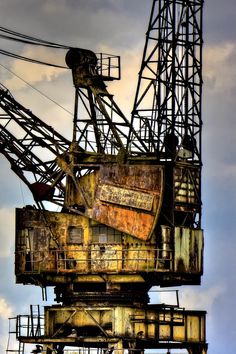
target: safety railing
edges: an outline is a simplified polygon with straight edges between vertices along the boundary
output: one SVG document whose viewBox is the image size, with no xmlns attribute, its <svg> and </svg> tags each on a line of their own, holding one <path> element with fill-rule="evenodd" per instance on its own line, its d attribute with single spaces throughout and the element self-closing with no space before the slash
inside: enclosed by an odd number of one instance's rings
<svg viewBox="0 0 236 354">
<path fill-rule="evenodd" d="M 112 55 L 104 53 L 96 53 L 96 55 L 98 59 L 98 63 L 97 68 L 100 76 L 101 75 L 102 76 L 104 80 L 109 80 L 107 81 L 114 80 L 119 80 L 121 76 L 120 63 L 120 56 Z"/>
<path fill-rule="evenodd" d="M 29 315 L 18 315 L 16 319 L 16 336 L 17 338 L 24 337 L 39 337 L 43 336 L 44 332 L 44 317 L 39 314 L 30 313 Z"/>
<path fill-rule="evenodd" d="M 160 325 L 179 326 L 183 326 L 185 323 L 184 312 L 184 308 L 170 306 L 162 304 L 160 310 L 156 312 L 156 317 L 154 318 L 149 318 L 151 319 L 146 318 L 145 321 L 146 324 L 158 323 Z M 131 322 L 136 323 L 143 323 L 144 320 L 142 315 L 131 315 L 130 318 Z"/>
<path fill-rule="evenodd" d="M 173 270 L 173 254 L 172 250 L 165 250 L 154 248 L 123 248 L 119 245 L 106 245 L 98 244 L 87 248 L 76 249 L 62 248 L 57 250 L 39 251 L 25 251 L 21 250 L 16 252 L 16 273 L 37 273 L 46 272 L 67 273 L 65 272 L 83 274 L 104 272 L 111 273 L 120 273 L 151 272 L 169 272 Z"/>
</svg>

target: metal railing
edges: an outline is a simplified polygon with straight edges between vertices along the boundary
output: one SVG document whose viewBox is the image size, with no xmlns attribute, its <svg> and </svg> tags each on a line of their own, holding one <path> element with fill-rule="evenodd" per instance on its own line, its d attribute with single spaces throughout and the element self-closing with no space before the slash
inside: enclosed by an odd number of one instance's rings
<svg viewBox="0 0 236 354">
<path fill-rule="evenodd" d="M 105 80 L 120 80 L 121 75 L 120 62 L 120 56 L 107 54 L 105 53 L 96 53 L 96 55 L 98 59 L 98 64 L 97 68 L 99 73 L 103 78 Z"/>
<path fill-rule="evenodd" d="M 65 273 L 65 272 L 82 274 L 93 273 L 97 273 L 105 271 L 108 273 L 134 273 L 138 271 L 143 272 L 158 272 L 163 271 L 167 272 L 173 270 L 173 254 L 172 250 L 165 250 L 154 248 L 122 248 L 119 246 L 115 246 L 98 244 L 91 247 L 83 249 L 66 249 L 64 248 L 56 250 L 40 251 L 16 251 L 17 264 L 16 267 L 17 273 L 35 273 L 48 272 Z"/>
</svg>

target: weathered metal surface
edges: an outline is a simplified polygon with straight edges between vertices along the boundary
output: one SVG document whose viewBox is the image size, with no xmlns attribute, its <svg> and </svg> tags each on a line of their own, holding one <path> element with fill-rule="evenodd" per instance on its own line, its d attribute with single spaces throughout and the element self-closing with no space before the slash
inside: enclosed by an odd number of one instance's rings
<svg viewBox="0 0 236 354">
<path fill-rule="evenodd" d="M 176 272 L 189 273 L 197 273 L 202 274 L 203 270 L 203 230 L 192 229 L 188 228 L 178 227 L 175 230 L 175 255 L 174 266 Z"/>
<path fill-rule="evenodd" d="M 66 277 L 68 274 L 68 282 L 71 274 L 78 277 L 74 281 L 79 282 L 85 275 L 89 278 L 85 281 L 97 282 L 98 280 L 93 278 L 94 274 L 125 275 L 121 282 L 126 282 L 125 277 L 133 273 L 133 282 L 141 281 L 134 276 L 143 271 L 151 276 L 157 275 L 157 279 L 161 279 L 161 274 L 182 275 L 187 274 L 200 276 L 202 269 L 203 236 L 201 230 L 195 230 L 187 228 L 175 228 L 174 237 L 174 249 L 171 240 L 170 228 L 162 225 L 162 232 L 160 248 L 156 247 L 155 235 L 152 236 L 152 242 L 141 241 L 137 242 L 135 237 L 120 232 L 112 228 L 91 221 L 87 218 L 79 215 L 26 209 L 17 209 L 16 216 L 16 254 L 15 269 L 18 282 L 24 283 L 37 281 L 37 275 L 50 279 L 50 283 L 62 283 L 67 281 Z"/>
<path fill-rule="evenodd" d="M 91 271 L 97 273 L 102 272 L 106 272 L 110 273 L 111 272 L 118 273 L 122 271 L 122 262 L 123 264 L 122 253 L 123 249 L 122 245 L 105 245 L 107 246 L 96 244 L 98 245 L 91 245 Z"/>
<path fill-rule="evenodd" d="M 58 275 L 70 273 L 79 274 L 97 274 L 101 272 L 109 274 L 117 274 L 122 273 L 128 274 L 140 271 L 151 272 L 159 272 L 158 264 L 161 252 L 156 249 L 155 243 L 147 244 L 144 242 L 134 243 L 135 239 L 129 235 L 121 234 L 120 232 L 106 226 L 90 222 L 86 217 L 72 214 L 43 211 L 32 209 L 16 209 L 16 256 L 15 269 L 17 277 L 23 275 L 32 280 L 34 273 L 45 276 L 49 272 L 51 278 L 56 277 L 58 280 Z M 91 279 L 91 283 L 95 280 Z"/>
<path fill-rule="evenodd" d="M 155 225 L 155 216 L 133 210 L 122 208 L 115 205 L 100 203 L 99 201 L 94 205 L 93 215 L 93 219 L 110 226 L 113 225 L 116 229 L 121 231 L 132 235 L 141 240 L 146 240 L 150 238 Z"/>
<path fill-rule="evenodd" d="M 100 189 L 97 193 L 97 197 L 102 201 L 116 204 L 145 210 L 150 211 L 152 210 L 154 196 L 147 193 L 139 192 L 127 189 L 127 188 L 116 187 L 114 186 L 103 184 L 100 188 Z"/>
<path fill-rule="evenodd" d="M 100 169 L 80 177 L 77 181 L 72 180 L 67 184 L 66 205 L 74 207 L 78 206 L 81 211 L 84 207 L 84 215 L 98 222 L 109 226 L 122 232 L 132 235 L 141 240 L 149 240 L 159 217 L 163 196 L 164 175 L 163 166 L 137 165 L 122 165 L 114 164 L 112 165 L 100 165 Z"/>
<path fill-rule="evenodd" d="M 200 169 L 193 166 L 185 164 L 186 165 L 180 165 L 175 167 L 174 172 L 174 182 L 175 198 L 175 202 L 182 204 L 176 207 L 176 208 L 183 211 L 186 210 L 195 210 L 200 207 Z"/>
<path fill-rule="evenodd" d="M 88 224 L 88 220 L 82 216 L 52 212 L 43 211 L 32 209 L 16 209 L 16 255 L 15 270 L 16 274 L 33 273 L 43 274 L 45 272 L 52 272 L 56 273 L 65 271 L 70 272 L 86 272 L 88 263 L 88 253 L 86 248 L 89 241 Z M 77 263 L 78 254 L 79 258 Z"/>
<path fill-rule="evenodd" d="M 158 218 L 160 211 L 163 195 L 163 181 L 164 175 L 162 166 L 146 166 L 138 165 L 134 166 L 122 165 L 112 165 L 110 166 L 101 166 L 99 173 L 98 184 L 96 189 L 95 200 L 92 208 L 91 217 L 97 221 L 134 236 L 142 240 L 146 240 L 150 238 Z"/>
<path fill-rule="evenodd" d="M 126 338 L 126 340 L 133 340 L 139 338 L 144 341 L 148 349 L 149 344 L 155 349 L 155 343 L 158 345 L 162 341 L 189 343 L 206 343 L 205 330 L 205 311 L 187 311 L 182 309 L 169 307 L 163 307 L 151 305 L 144 308 L 126 306 L 82 307 L 73 306 L 73 308 L 57 306 L 49 307 L 45 307 L 45 336 L 52 340 L 65 337 L 72 328 L 76 329 L 78 335 L 75 340 L 78 342 L 88 341 L 95 342 L 101 341 L 101 337 L 112 340 L 116 338 Z"/>
<path fill-rule="evenodd" d="M 72 69 L 73 81 L 76 88 L 87 88 L 93 86 L 97 88 L 99 93 L 103 94 L 107 93 L 105 85 L 101 78 L 98 74 L 97 67 L 97 59 L 96 54 L 89 50 L 78 48 L 73 48 L 68 51 L 66 55 L 66 62 L 68 67 Z"/>
</svg>

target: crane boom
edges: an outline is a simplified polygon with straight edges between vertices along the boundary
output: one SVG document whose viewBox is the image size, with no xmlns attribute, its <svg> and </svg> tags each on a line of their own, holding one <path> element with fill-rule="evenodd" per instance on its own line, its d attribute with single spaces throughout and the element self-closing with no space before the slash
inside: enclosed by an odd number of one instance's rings
<svg viewBox="0 0 236 354">
<path fill-rule="evenodd" d="M 1 151 L 11 164 L 12 169 L 29 187 L 37 201 L 48 200 L 64 206 L 65 194 L 65 185 L 61 182 L 67 174 L 73 175 L 72 184 L 78 183 L 77 175 L 81 176 L 81 170 L 92 163 L 98 164 L 105 159 L 110 162 L 124 161 L 128 155 L 126 148 L 129 131 L 135 136 L 140 146 L 144 145 L 114 100 L 113 96 L 108 93 L 104 80 L 112 80 L 116 78 L 112 74 L 115 66 L 113 62 L 117 57 L 100 54 L 98 58 L 93 52 L 82 49 L 71 49 L 66 56 L 67 63 L 72 69 L 75 88 L 75 107 L 74 120 L 73 139 L 71 143 L 53 128 L 40 119 L 18 102 L 14 98 L 8 89 L 0 84 L 0 108 L 5 112 L 0 115 L 0 127 Z M 79 103 L 81 107 L 79 111 L 83 113 L 83 117 L 77 113 Z M 71 178 L 66 178 L 69 186 Z M 54 188 L 58 189 L 56 194 Z"/>
<path fill-rule="evenodd" d="M 0 152 L 7 158 L 11 165 L 12 170 L 17 174 L 30 189 L 36 200 L 51 199 L 55 196 L 56 201 L 59 197 L 63 205 L 64 192 L 64 188 L 61 182 L 64 176 L 57 164 L 56 160 L 58 156 L 69 150 L 70 142 L 57 132 L 50 126 L 41 120 L 18 102 L 14 98 L 9 91 L 2 84 L 0 87 L 0 107 L 3 111 L 0 115 Z M 56 186 L 57 191 L 54 195 L 53 190 Z"/>
</svg>

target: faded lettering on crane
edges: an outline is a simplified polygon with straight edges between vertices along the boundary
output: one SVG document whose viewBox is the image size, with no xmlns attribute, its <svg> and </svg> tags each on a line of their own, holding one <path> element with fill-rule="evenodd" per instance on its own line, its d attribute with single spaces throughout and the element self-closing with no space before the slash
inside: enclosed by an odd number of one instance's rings
<svg viewBox="0 0 236 354">
<path fill-rule="evenodd" d="M 98 193 L 98 198 L 102 201 L 118 204 L 119 205 L 128 206 L 139 209 L 150 211 L 152 210 L 154 196 L 150 194 L 132 190 L 125 188 L 118 187 L 110 185 L 105 184 L 103 185 L 102 185 Z"/>
</svg>

